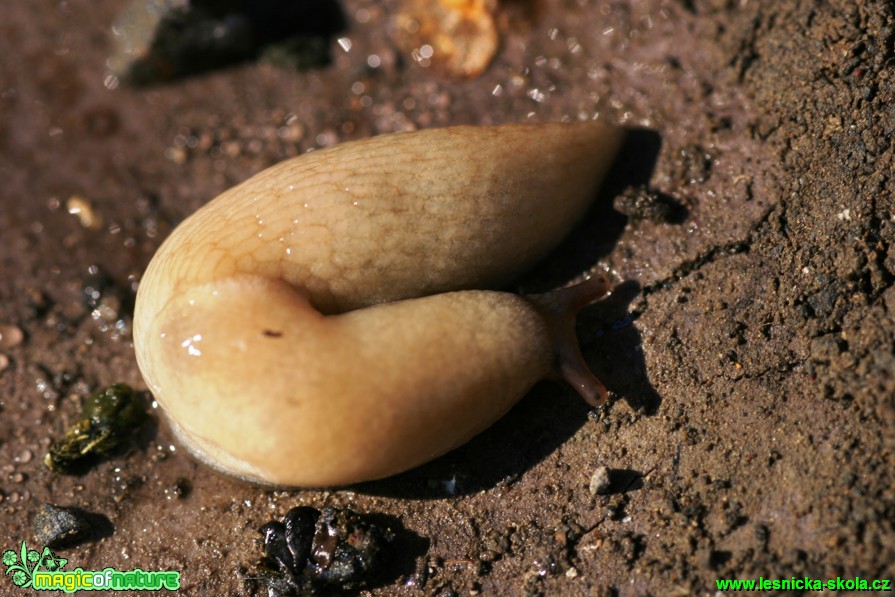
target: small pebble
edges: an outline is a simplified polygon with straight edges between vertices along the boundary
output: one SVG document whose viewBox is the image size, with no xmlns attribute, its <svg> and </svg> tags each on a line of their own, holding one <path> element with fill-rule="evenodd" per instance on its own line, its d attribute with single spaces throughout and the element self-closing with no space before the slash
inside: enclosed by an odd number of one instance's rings
<svg viewBox="0 0 895 597">
<path fill-rule="evenodd" d="M 399 45 L 422 67 L 433 65 L 452 78 L 471 78 L 482 74 L 492 61 L 499 47 L 499 37 L 492 7 L 483 2 L 458 2 L 454 0 L 404 0 L 397 14 L 395 32 Z M 367 63 L 375 69 L 375 64 Z"/>
<path fill-rule="evenodd" d="M 589 487 L 590 493 L 593 495 L 605 495 L 608 491 L 611 485 L 610 478 L 610 473 L 608 468 L 604 466 L 600 466 L 593 474 L 590 480 Z"/>
<path fill-rule="evenodd" d="M 618 211 L 635 221 L 649 221 L 657 223 L 671 223 L 675 221 L 682 208 L 669 197 L 644 187 L 631 187 L 615 199 L 613 207 Z"/>
<path fill-rule="evenodd" d="M 102 217 L 95 211 L 91 203 L 86 199 L 77 195 L 72 195 L 66 202 L 66 209 L 68 213 L 76 216 L 83 227 L 96 230 L 102 227 L 103 223 Z"/>
<path fill-rule="evenodd" d="M 24 333 L 18 326 L 10 324 L 0 324 L 0 349 L 7 349 L 15 347 L 22 343 L 24 339 Z"/>
<path fill-rule="evenodd" d="M 45 503 L 40 506 L 33 520 L 34 537 L 37 544 L 42 546 L 51 547 L 62 545 L 71 545 L 93 536 L 97 532 L 91 519 L 94 515 L 77 508 L 61 507 Z"/>
<path fill-rule="evenodd" d="M 372 583 L 381 572 L 382 565 L 388 560 L 387 552 L 395 538 L 393 530 L 352 511 L 326 507 L 321 510 L 305 506 L 291 508 L 282 521 L 271 520 L 259 529 L 264 538 L 264 557 L 262 561 L 262 574 L 272 594 L 340 594 L 345 591 L 354 591 Z"/>
<path fill-rule="evenodd" d="M 189 480 L 182 478 L 178 478 L 172 486 L 165 489 L 164 493 L 167 500 L 183 499 L 189 494 L 191 487 Z"/>
</svg>

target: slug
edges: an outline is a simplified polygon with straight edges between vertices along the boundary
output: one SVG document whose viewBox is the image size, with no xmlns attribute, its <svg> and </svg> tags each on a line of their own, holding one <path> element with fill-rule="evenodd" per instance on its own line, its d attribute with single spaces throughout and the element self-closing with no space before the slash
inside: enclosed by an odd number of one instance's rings
<svg viewBox="0 0 895 597">
<path fill-rule="evenodd" d="M 567 233 L 587 208 L 624 135 L 621 129 L 590 123 L 445 128 L 379 136 L 313 152 L 279 163 L 218 196 L 180 224 L 157 251 L 140 283 L 135 305 L 134 342 L 139 369 L 179 438 L 200 461 L 249 481 L 284 486 L 334 486 L 387 477 L 414 467 L 456 448 L 495 422 L 539 380 L 554 375 L 565 377 L 593 406 L 606 400 L 606 390 L 586 367 L 573 332 L 576 311 L 609 291 L 608 281 L 601 276 L 551 293 L 526 297 L 492 290 L 534 264 Z"/>
</svg>

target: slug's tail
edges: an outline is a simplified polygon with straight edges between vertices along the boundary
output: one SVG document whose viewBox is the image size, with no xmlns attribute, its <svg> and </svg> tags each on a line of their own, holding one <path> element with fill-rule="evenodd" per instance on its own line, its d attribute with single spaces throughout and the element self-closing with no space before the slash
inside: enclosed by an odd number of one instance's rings
<svg viewBox="0 0 895 597">
<path fill-rule="evenodd" d="M 575 332 L 575 322 L 578 312 L 585 307 L 608 294 L 611 287 L 607 278 L 602 275 L 597 275 L 582 282 L 546 293 L 526 297 L 536 308 L 548 325 L 554 346 L 557 373 L 571 385 L 590 406 L 597 407 L 602 406 L 608 400 L 608 390 L 590 370 L 581 352 Z"/>
</svg>

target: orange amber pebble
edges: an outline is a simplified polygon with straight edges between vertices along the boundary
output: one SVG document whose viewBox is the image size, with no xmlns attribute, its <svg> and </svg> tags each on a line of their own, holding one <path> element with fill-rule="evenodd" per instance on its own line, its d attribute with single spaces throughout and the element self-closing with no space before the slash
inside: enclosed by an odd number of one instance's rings
<svg viewBox="0 0 895 597">
<path fill-rule="evenodd" d="M 458 78 L 471 78 L 479 75 L 488 67 L 498 48 L 498 37 L 493 15 L 497 0 L 404 0 L 397 16 L 399 42 L 406 51 L 410 52 L 419 64 L 426 67 L 433 66 L 448 76 Z"/>
</svg>

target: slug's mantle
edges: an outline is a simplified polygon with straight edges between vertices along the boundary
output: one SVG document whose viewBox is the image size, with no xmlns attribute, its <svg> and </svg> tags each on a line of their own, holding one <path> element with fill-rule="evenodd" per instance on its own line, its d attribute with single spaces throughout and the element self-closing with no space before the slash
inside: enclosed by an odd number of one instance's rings
<svg viewBox="0 0 895 597">
<path fill-rule="evenodd" d="M 273 166 L 219 196 L 184 221 L 163 244 L 146 271 L 138 291 L 133 337 L 140 371 L 182 440 L 198 457 L 221 470 L 252 480 L 282 485 L 327 486 L 380 478 L 412 468 L 464 443 L 499 418 L 540 379 L 558 371 L 595 404 L 606 392 L 588 371 L 574 342 L 573 313 L 609 290 L 603 279 L 533 298 L 481 289 L 500 285 L 541 259 L 568 231 L 587 208 L 624 135 L 620 129 L 592 123 L 447 128 L 382 136 L 316 151 Z"/>
</svg>

